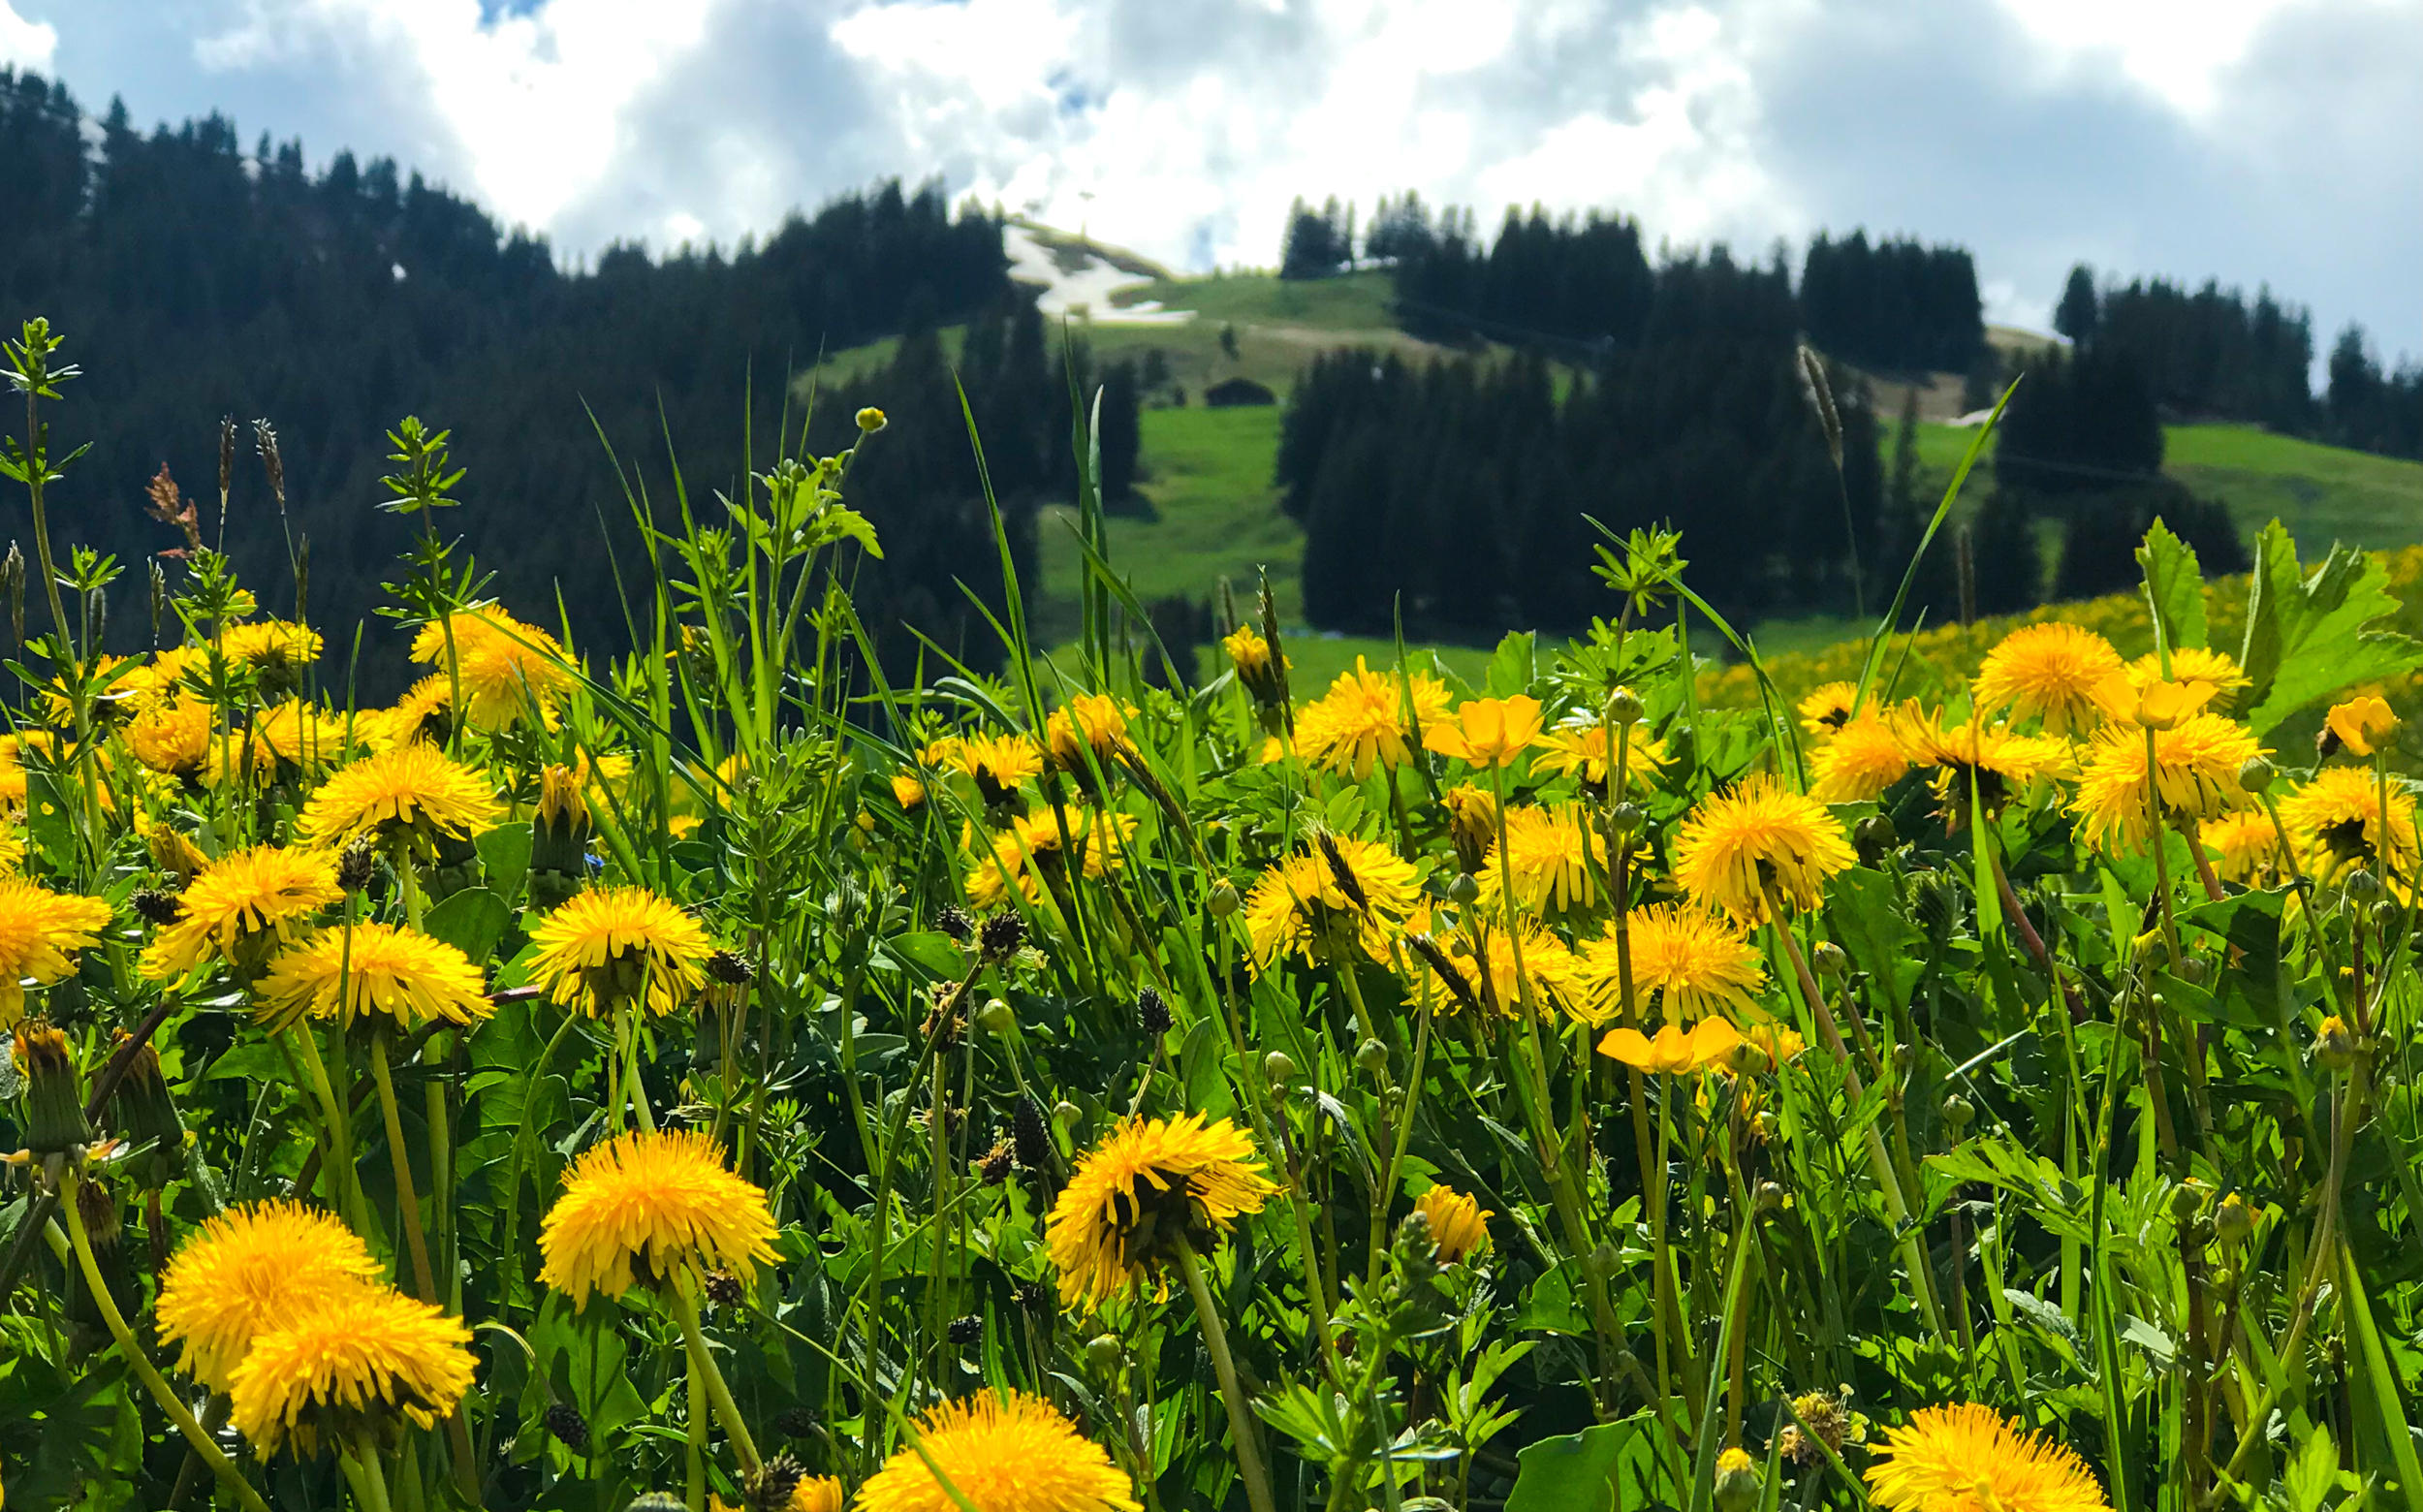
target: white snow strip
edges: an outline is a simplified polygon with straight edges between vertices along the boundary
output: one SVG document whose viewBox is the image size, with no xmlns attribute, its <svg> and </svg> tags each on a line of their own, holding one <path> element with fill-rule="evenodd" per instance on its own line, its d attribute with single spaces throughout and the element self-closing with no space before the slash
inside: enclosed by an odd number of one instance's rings
<svg viewBox="0 0 2423 1512">
<path fill-rule="evenodd" d="M 1039 242 L 1028 228 L 1013 224 L 1004 227 L 1004 247 L 1011 260 L 1010 278 L 1042 288 L 1037 306 L 1045 316 L 1081 318 L 1101 325 L 1160 326 L 1184 324 L 1196 318 L 1193 311 L 1164 309 L 1158 301 L 1147 300 L 1125 305 L 1113 304 L 1112 296 L 1123 290 L 1148 286 L 1154 280 L 1120 269 L 1088 250 L 1084 268 L 1075 272 L 1063 271 L 1052 249 Z"/>
</svg>

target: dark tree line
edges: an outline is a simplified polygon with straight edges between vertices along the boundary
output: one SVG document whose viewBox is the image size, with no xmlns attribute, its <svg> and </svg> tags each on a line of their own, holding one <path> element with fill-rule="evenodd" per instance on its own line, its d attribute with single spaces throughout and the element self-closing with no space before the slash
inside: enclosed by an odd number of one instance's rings
<svg viewBox="0 0 2423 1512">
<path fill-rule="evenodd" d="M 2282 305 L 2264 288 L 2251 300 L 2210 280 L 2193 292 L 2160 277 L 2098 291 L 2092 268 L 2074 268 L 2056 311 L 2056 329 L 2081 347 L 2093 346 L 2125 353 L 2139 368 L 2155 404 L 2178 418 L 2215 418 L 2256 423 L 2289 434 L 2312 434 L 2317 418 L 2308 380 L 2313 354 L 2309 313 L 2301 307 Z"/>
<path fill-rule="evenodd" d="M 1618 531 L 1666 521 L 1683 530 L 1694 576 L 1727 611 L 1750 614 L 1849 605 L 1851 594 L 1844 505 L 1822 434 L 1801 392 L 1792 358 L 1795 328 L 1787 272 L 1737 266 L 1719 252 L 1659 268 L 1640 346 L 1612 354 L 1558 394 L 1546 360 L 1531 352 L 1502 362 L 1444 359 L 1421 367 L 1366 350 L 1327 354 L 1304 372 L 1290 398 L 1275 470 L 1285 507 L 1307 526 L 1303 581 L 1307 614 L 1318 625 L 1385 631 L 1400 608 L 1407 626 L 1449 633 L 1493 631 L 1513 624 L 1569 629 L 1607 610 L 1606 592 L 1591 574 L 1592 516 Z M 1913 521 L 1883 518 L 1876 424 L 1863 394 L 1839 377 L 1851 526 L 1869 568 L 1914 544 Z"/>
<path fill-rule="evenodd" d="M 2350 324 L 2336 341 L 2328 364 L 2325 438 L 2341 445 L 2400 457 L 2423 457 L 2423 366 L 2408 357 L 2394 369 L 2385 371 L 2370 351 L 2362 327 Z"/>
<path fill-rule="evenodd" d="M 1839 242 L 1820 232 L 1806 253 L 1799 294 L 1804 327 L 1811 343 L 1832 357 L 1868 367 L 1903 372 L 1969 372 L 1987 352 L 1974 262 L 1967 248 L 1923 245 L 1906 237 L 1870 244 L 1863 231 L 1857 231 Z"/>
<path fill-rule="evenodd" d="M 966 366 L 991 462 L 1023 551 L 1033 500 L 1064 484 L 1070 456 L 1066 371 L 1008 282 L 996 218 L 891 182 L 794 217 L 760 243 L 652 256 L 633 245 L 608 249 L 587 271 L 560 268 L 548 246 L 385 159 L 362 163 L 344 152 L 314 175 L 298 142 L 242 148 L 235 125 L 218 115 L 143 133 L 113 104 L 88 149 L 81 111 L 63 85 L 0 70 L 0 321 L 47 316 L 85 373 L 54 415 L 59 442 L 94 446 L 55 491 L 64 535 L 134 560 L 173 543 L 143 514 L 144 485 L 165 461 L 193 495 L 215 493 L 218 418 L 268 417 L 281 438 L 294 530 L 309 537 L 313 615 L 333 626 L 371 615 L 407 529 L 374 510 L 385 430 L 406 412 L 452 428 L 466 505 L 448 519 L 519 611 L 551 621 L 558 592 L 583 643 L 618 647 L 624 624 L 609 556 L 610 530 L 631 563 L 629 512 L 601 430 L 660 510 L 671 506 L 666 437 L 678 448 L 694 502 L 738 483 L 745 424 L 763 467 L 784 416 L 802 412 L 785 378 L 829 351 L 906 329 L 920 331 L 886 371 L 819 400 L 819 425 L 842 426 L 857 401 L 886 405 L 896 424 L 865 450 L 856 483 L 887 544 L 887 560 L 865 563 L 858 583 L 904 619 L 986 662 L 990 638 L 953 582 L 994 553 L 966 436 L 930 333 L 940 324 L 972 320 Z M 282 525 L 257 472 L 241 468 L 225 540 L 270 608 L 291 611 Z M 1119 448 L 1116 403 L 1105 417 L 1105 468 L 1134 469 L 1132 412 Z M 121 605 L 121 634 L 142 616 Z"/>
</svg>

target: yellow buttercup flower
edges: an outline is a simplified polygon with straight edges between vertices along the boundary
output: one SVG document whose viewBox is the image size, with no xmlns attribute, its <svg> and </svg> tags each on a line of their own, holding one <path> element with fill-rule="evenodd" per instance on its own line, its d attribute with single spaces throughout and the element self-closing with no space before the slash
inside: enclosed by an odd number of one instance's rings
<svg viewBox="0 0 2423 1512">
<path fill-rule="evenodd" d="M 1685 1032 L 1670 1023 L 1651 1037 L 1629 1027 L 1616 1027 L 1598 1045 L 1598 1052 L 1639 1071 L 1652 1074 L 1693 1074 L 1730 1061 L 1744 1042 L 1741 1033 L 1725 1019 L 1709 1016 Z"/>
<path fill-rule="evenodd" d="M 1909 771 L 1910 757 L 1889 721 L 1872 713 L 1863 713 L 1847 722 L 1810 755 L 1810 796 L 1822 803 L 1852 803 L 1872 800 Z"/>
<path fill-rule="evenodd" d="M 426 838 L 442 833 L 465 839 L 496 823 L 502 812 L 489 782 L 426 743 L 411 742 L 362 757 L 335 771 L 308 801 L 298 828 L 310 842 L 334 848 L 362 835 L 385 835 L 400 830 Z"/>
<path fill-rule="evenodd" d="M 745 1285 L 754 1279 L 758 1264 L 778 1258 L 771 1243 L 777 1231 L 762 1189 L 727 1168 L 723 1150 L 702 1132 L 629 1133 L 588 1150 L 575 1161 L 541 1227 L 542 1282 L 582 1306 L 593 1291 L 617 1299 L 638 1282 L 681 1281 L 692 1264 L 729 1272 Z"/>
<path fill-rule="evenodd" d="M 315 1453 L 322 1438 L 342 1442 L 400 1419 L 425 1431 L 450 1414 L 474 1381 L 469 1331 L 458 1320 L 387 1286 L 356 1282 L 303 1301 L 293 1313 L 259 1335 L 230 1376 L 231 1421 L 266 1457 L 291 1440 L 301 1454 Z"/>
<path fill-rule="evenodd" d="M 1131 1482 L 1101 1448 L 1080 1434 L 1074 1425 L 1048 1402 L 1013 1392 L 1000 1398 L 988 1393 L 943 1402 L 922 1416 L 918 1447 L 903 1446 L 859 1490 L 860 1512 L 961 1512 L 953 1491 L 980 1512 L 1139 1512 Z"/>
<path fill-rule="evenodd" d="M 2402 783 L 2394 778 L 2382 789 L 2370 770 L 2335 766 L 2318 771 L 2313 780 L 2280 802 L 2280 816 L 2297 848 L 2305 868 L 2323 880 L 2334 881 L 2359 866 L 2372 866 L 2393 877 L 2412 875 L 2415 862 L 2415 799 Z M 2384 850 L 2384 805 L 2388 829 Z"/>
<path fill-rule="evenodd" d="M 178 895 L 179 918 L 161 932 L 142 958 L 142 971 L 155 981 L 177 977 L 216 954 L 243 966 L 257 965 L 266 949 L 297 936 L 320 909 L 341 899 L 332 859 L 325 853 L 261 845 L 227 855 L 210 864 Z"/>
<path fill-rule="evenodd" d="M 22 878 L 0 875 L 0 1030 L 14 1026 L 24 1015 L 24 979 L 47 987 L 76 970 L 75 953 L 94 946 L 110 922 L 111 910 L 103 898 L 52 892 Z"/>
<path fill-rule="evenodd" d="M 1769 880 L 1783 902 L 1798 910 L 1816 905 L 1828 878 L 1855 865 L 1856 857 L 1839 820 L 1816 801 L 1793 793 L 1773 775 L 1761 773 L 1745 778 L 1731 793 L 1712 794 L 1697 804 L 1680 828 L 1671 850 L 1675 876 L 1693 899 L 1750 925 L 1766 921 L 1768 910 L 1761 878 Z"/>
<path fill-rule="evenodd" d="M 1062 1305 L 1091 1311 L 1156 1273 L 1180 1241 L 1199 1250 L 1210 1248 L 1241 1217 L 1257 1212 L 1277 1187 L 1265 1177 L 1249 1140 L 1231 1122 L 1187 1115 L 1167 1118 L 1125 1118 L 1082 1160 L 1046 1222 L 1046 1244 L 1058 1276 Z"/>
<path fill-rule="evenodd" d="M 1535 769 L 1562 775 L 1577 775 L 1580 781 L 1596 790 L 1607 782 L 1610 761 L 1609 734 L 1604 724 L 1567 722 L 1542 732 L 1535 743 L 1543 753 L 1535 759 Z M 1654 780 L 1667 758 L 1663 744 L 1649 734 L 1646 726 L 1635 726 L 1623 744 L 1627 778 L 1648 783 Z"/>
<path fill-rule="evenodd" d="M 1397 674 L 1372 672 L 1359 655 L 1354 669 L 1340 674 L 1326 693 L 1300 711 L 1296 727 L 1296 751 L 1310 765 L 1364 779 L 1376 766 L 1394 770 L 1409 761 L 1428 728 L 1446 716 L 1450 696 L 1444 684 L 1431 675 L 1419 673 Z"/>
<path fill-rule="evenodd" d="M 1838 680 L 1823 683 L 1803 697 L 1796 707 L 1804 727 L 1812 736 L 1825 737 L 1841 730 L 1854 717 L 1858 690 L 1855 683 Z"/>
<path fill-rule="evenodd" d="M 413 929 L 368 921 L 346 929 L 331 929 L 278 955 L 256 989 L 256 1018 L 281 1030 L 307 1016 L 350 1024 L 362 1013 L 381 1014 L 406 1031 L 429 1022 L 467 1025 L 492 1014 L 481 970 L 457 947 Z"/>
<path fill-rule="evenodd" d="M 1752 1013 L 1765 974 L 1757 949 L 1729 921 L 1705 909 L 1678 903 L 1659 903 L 1633 909 L 1627 915 L 1628 946 L 1636 1004 L 1645 1010 L 1655 1003 L 1669 1020 L 1689 1021 L 1725 1013 Z M 1621 1011 L 1621 978 L 1618 937 L 1613 927 L 1582 948 L 1581 966 L 1591 1024 L 1605 1024 Z"/>
<path fill-rule="evenodd" d="M 2106 680 L 2124 670 L 2121 656 L 2108 641 L 2092 631 L 2064 622 L 2056 621 L 2016 628 L 1988 654 L 1971 684 L 1978 713 L 1987 716 L 2006 709 L 2016 718 L 2037 718 L 2046 732 L 2057 737 L 2090 730 L 2110 714 L 2104 696 Z"/>
<path fill-rule="evenodd" d="M 549 988 L 551 1000 L 600 1019 L 626 1005 L 656 1016 L 675 1012 L 703 986 L 705 965 L 715 945 L 702 925 L 682 909 L 645 888 L 629 886 L 587 890 L 555 908 L 533 932 L 529 978 Z"/>
<path fill-rule="evenodd" d="M 1511 767 L 1539 737 L 1542 729 L 1540 702 L 1526 695 L 1504 699 L 1488 698 L 1469 700 L 1455 710 L 1452 718 L 1427 726 L 1423 738 L 1425 747 L 1479 768 Z"/>
<path fill-rule="evenodd" d="M 1504 866 L 1500 866 L 1499 847 L 1494 843 L 1486 852 L 1477 877 L 1482 904 L 1495 913 L 1501 891 L 1501 870 L 1511 878 L 1513 898 L 1521 908 L 1549 911 L 1589 907 L 1597 901 L 1593 866 L 1602 870 L 1608 866 L 1606 847 L 1578 804 L 1564 804 L 1550 808 L 1526 804 L 1509 806 L 1504 817 Z"/>
<path fill-rule="evenodd" d="M 181 1346 L 176 1367 L 218 1392 L 227 1390 L 232 1372 L 261 1334 L 278 1327 L 307 1304 L 330 1292 L 377 1280 L 384 1273 L 362 1240 L 333 1215 L 285 1201 L 267 1201 L 231 1208 L 205 1220 L 172 1259 L 162 1278 L 156 1308 L 160 1340 Z"/>
<path fill-rule="evenodd" d="M 134 715 L 124 730 L 128 747 L 142 766 L 166 775 L 186 779 L 198 778 L 214 757 L 216 733 L 210 708 L 201 703 L 158 704 Z"/>
<path fill-rule="evenodd" d="M 1335 835 L 1308 852 L 1288 856 L 1265 871 L 1246 896 L 1243 912 L 1256 964 L 1265 970 L 1291 952 L 1316 962 L 1333 939 L 1354 939 L 1375 961 L 1388 960 L 1386 928 L 1413 911 L 1418 878 L 1415 867 L 1379 843 Z"/>
<path fill-rule="evenodd" d="M 1491 1241 L 1486 1222 L 1495 1213 L 1481 1208 L 1475 1198 L 1435 1182 L 1416 1200 L 1415 1210 L 1427 1219 L 1441 1264 L 1459 1264 L 1490 1246 Z"/>
<path fill-rule="evenodd" d="M 1966 1512 L 1969 1509 L 1991 1509 L 1995 1512 L 2107 1512 L 2103 1494 L 2083 1460 L 2068 1448 L 2017 1428 L 1989 1407 L 1974 1404 L 1920 1408 L 1906 1427 L 1885 1430 L 1883 1446 L 1874 1450 L 1866 1477 L 1872 1498 L 1888 1512 Z"/>
<path fill-rule="evenodd" d="M 2365 695 L 2337 705 L 2329 709 L 2325 725 L 2326 731 L 2349 755 L 2369 758 L 2385 746 L 2401 723 L 2384 699 L 2376 695 Z"/>
<path fill-rule="evenodd" d="M 2250 731 L 2215 713 L 2197 713 L 2154 734 L 2154 783 L 2164 822 L 2206 821 L 2246 806 L 2249 801 L 2237 778 L 2241 766 L 2261 749 Z M 2083 770 L 2071 807 L 2089 843 L 2101 847 L 2142 848 L 2149 839 L 2147 727 L 2116 722 L 2098 733 Z"/>
</svg>

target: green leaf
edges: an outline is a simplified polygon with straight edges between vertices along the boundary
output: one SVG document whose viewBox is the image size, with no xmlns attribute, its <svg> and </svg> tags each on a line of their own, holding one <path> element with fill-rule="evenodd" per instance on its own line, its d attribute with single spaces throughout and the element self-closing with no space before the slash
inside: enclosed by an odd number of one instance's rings
<svg viewBox="0 0 2423 1512">
<path fill-rule="evenodd" d="M 527 874 L 533 846 L 533 829 L 528 821 L 498 825 L 483 833 L 474 841 L 481 860 L 487 886 L 500 897 L 509 899 L 518 895 Z"/>
<path fill-rule="evenodd" d="M 1578 1433 L 1545 1438 L 1520 1451 L 1520 1474 L 1505 1503 L 1505 1512 L 1612 1512 L 1613 1508 L 1642 1504 L 1640 1494 L 1654 1473 L 1654 1443 L 1647 1412 L 1615 1423 L 1598 1425 Z"/>
<path fill-rule="evenodd" d="M 2340 1451 L 2328 1427 L 2316 1424 L 2298 1449 L 2282 1479 L 2286 1495 L 2286 1512 L 2320 1512 L 2339 1482 Z"/>
<path fill-rule="evenodd" d="M 463 951 L 473 963 L 484 965 L 503 934 L 511 914 L 501 897 L 486 888 L 473 888 L 452 895 L 428 909 L 423 919 L 424 931 Z"/>
<path fill-rule="evenodd" d="M 2246 717 L 2258 735 L 2268 732 L 2291 714 L 2350 684 L 2397 677 L 2423 665 L 2423 644 L 2393 631 L 2365 628 L 2399 611 L 2399 603 L 2387 590 L 2388 572 L 2376 557 L 2335 544 L 2328 557 L 2310 575 L 2303 573 L 2290 534 L 2275 520 L 2258 537 L 2241 662 L 2252 684 L 2243 697 L 2250 711 Z"/>
<path fill-rule="evenodd" d="M 1508 698 L 1527 692 L 1534 676 L 1535 635 L 1531 632 L 1510 632 L 1499 643 L 1487 669 L 1486 681 L 1490 695 L 1498 698 Z"/>
<path fill-rule="evenodd" d="M 541 1380 L 551 1385 L 554 1400 L 571 1405 L 587 1423 L 594 1441 L 603 1447 L 616 1431 L 644 1417 L 647 1410 L 626 1369 L 627 1348 L 618 1331 L 620 1308 L 594 1305 L 577 1310 L 562 1294 L 550 1292 L 528 1336 L 538 1366 L 532 1376 L 533 1396 Z"/>
<path fill-rule="evenodd" d="M 1859 867 L 1841 874 L 1829 885 L 1831 906 L 1829 920 L 1833 934 L 1858 966 L 1887 992 L 1897 1013 L 1906 1009 L 1909 990 L 1922 966 L 1918 947 L 1924 942 L 1919 930 L 1901 911 L 1893 879 L 1872 868 Z"/>
<path fill-rule="evenodd" d="M 2209 642 L 2203 583 L 2197 554 L 2157 518 L 2153 523 L 2136 554 L 2162 643 L 2171 648 L 2204 648 Z"/>
</svg>

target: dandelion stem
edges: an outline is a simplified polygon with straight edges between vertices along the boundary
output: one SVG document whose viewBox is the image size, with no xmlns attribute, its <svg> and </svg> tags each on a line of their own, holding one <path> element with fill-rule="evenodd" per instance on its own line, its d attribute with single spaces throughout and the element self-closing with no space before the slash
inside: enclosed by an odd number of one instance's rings
<svg viewBox="0 0 2423 1512">
<path fill-rule="evenodd" d="M 1228 1415 L 1241 1473 L 1252 1512 L 1274 1512 L 1274 1503 L 1246 1397 L 1240 1384 L 1225 1330 L 1193 1247 L 1181 1238 L 1175 1245 L 1176 1258 L 1197 1312 L 1208 1348 L 1212 1354 L 1223 1402 Z"/>
<path fill-rule="evenodd" d="M 394 1181 L 418 1293 L 423 1301 L 435 1306 L 439 1301 L 433 1271 L 420 1215 L 419 1201 L 411 1172 L 387 1049 L 388 1031 L 382 1026 L 371 1035 L 371 1062 L 387 1136 Z"/>
<path fill-rule="evenodd" d="M 731 1391 L 713 1359 L 700 1326 L 696 1299 L 678 1284 L 667 1288 L 672 1307 L 692 1355 L 692 1368 L 703 1374 L 708 1395 L 723 1423 L 743 1471 L 752 1474 L 763 1468 L 760 1457 Z"/>
</svg>

